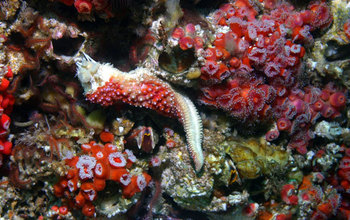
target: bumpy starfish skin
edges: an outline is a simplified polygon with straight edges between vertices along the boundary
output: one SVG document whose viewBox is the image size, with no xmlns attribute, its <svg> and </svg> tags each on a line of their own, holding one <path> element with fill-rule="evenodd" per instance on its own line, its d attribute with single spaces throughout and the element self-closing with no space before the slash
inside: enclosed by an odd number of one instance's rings
<svg viewBox="0 0 350 220">
<path fill-rule="evenodd" d="M 188 150 L 193 161 L 196 172 L 200 171 L 204 162 L 204 158 L 201 146 L 202 138 L 202 124 L 201 119 L 194 105 L 189 98 L 177 92 L 167 83 L 150 74 L 146 68 L 138 68 L 128 73 L 124 73 L 108 64 L 100 64 L 84 54 L 84 57 L 80 57 L 77 63 L 77 75 L 83 87 L 87 99 L 92 102 L 107 106 L 112 105 L 119 102 L 123 102 L 135 106 L 148 108 L 156 111 L 159 113 L 169 117 L 176 118 L 183 124 L 186 135 Z"/>
</svg>

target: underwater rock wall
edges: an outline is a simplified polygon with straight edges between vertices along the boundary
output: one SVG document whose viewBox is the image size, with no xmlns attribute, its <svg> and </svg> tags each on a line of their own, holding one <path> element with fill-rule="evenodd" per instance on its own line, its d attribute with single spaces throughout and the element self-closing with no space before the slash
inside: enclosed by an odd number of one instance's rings
<svg viewBox="0 0 350 220">
<path fill-rule="evenodd" d="M 241 0 L 220 1 L 141 0 L 61 0 L 39 1 L 12 0 L 0 2 L 0 217 L 7 219 L 79 219 L 83 218 L 176 219 L 350 219 L 350 151 L 349 112 L 350 4 L 347 0 L 313 1 Z"/>
</svg>

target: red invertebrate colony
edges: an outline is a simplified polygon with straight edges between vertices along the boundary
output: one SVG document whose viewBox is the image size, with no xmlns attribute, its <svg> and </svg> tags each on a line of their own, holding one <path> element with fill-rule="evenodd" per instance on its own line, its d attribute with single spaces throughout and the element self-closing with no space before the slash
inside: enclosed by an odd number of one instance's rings
<svg viewBox="0 0 350 220">
<path fill-rule="evenodd" d="M 330 175 L 327 179 L 328 182 L 341 193 L 342 198 L 338 213 L 339 219 L 349 219 L 350 217 L 350 149 L 344 145 L 342 145 L 341 149 L 344 153 L 344 155 L 341 159 L 337 168 L 336 172 L 332 175 Z"/>
<path fill-rule="evenodd" d="M 306 10 L 296 11 L 293 6 L 288 3 L 277 3 L 273 1 L 268 1 L 268 8 L 272 9 L 269 13 L 261 15 L 260 19 L 255 18 L 258 13 L 248 1 L 240 0 L 224 5 L 213 14 L 218 27 L 225 27 L 226 31 L 217 33 L 212 45 L 204 50 L 203 54 L 204 60 L 201 70 L 201 77 L 202 81 L 200 102 L 223 110 L 240 120 L 254 122 L 276 120 L 278 130 L 274 130 L 267 133 L 266 137 L 269 142 L 278 138 L 280 132 L 288 132 L 291 138 L 289 146 L 303 154 L 307 152 L 307 146 L 313 135 L 309 130 L 310 126 L 321 116 L 327 118 L 334 118 L 340 115 L 340 111 L 345 107 L 346 97 L 344 93 L 338 90 L 331 84 L 327 85 L 323 90 L 310 86 L 303 88 L 298 80 L 302 69 L 302 59 L 305 53 L 305 47 L 313 43 L 312 31 L 325 29 L 329 27 L 333 18 L 330 10 L 325 2 L 312 2 Z"/>
<path fill-rule="evenodd" d="M 229 112 L 233 116 L 237 118 L 246 119 L 249 117 L 259 118 L 268 117 L 270 113 L 270 102 L 273 98 L 274 100 L 275 92 L 272 87 L 262 83 L 260 80 L 248 80 L 243 84 L 240 83 L 240 79 L 235 79 L 227 81 L 225 84 L 214 85 L 205 87 L 202 88 L 203 95 L 200 100 L 204 103 L 214 105 Z"/>
<path fill-rule="evenodd" d="M 277 97 L 273 106 L 274 112 L 274 117 L 277 118 L 277 130 L 286 132 L 291 136 L 291 140 L 289 146 L 296 149 L 299 153 L 304 154 L 307 152 L 307 147 L 309 140 L 313 139 L 313 134 L 309 129 L 312 125 L 316 123 L 317 119 L 321 117 L 328 118 L 335 118 L 340 116 L 340 112 L 345 106 L 346 102 L 346 98 L 344 93 L 337 90 L 333 83 L 328 83 L 323 90 L 311 86 L 305 87 L 304 90 L 297 89 L 293 89 L 290 91 L 288 96 Z"/>
<path fill-rule="evenodd" d="M 257 214 L 259 206 L 259 204 L 257 203 L 251 203 L 247 204 L 244 208 L 243 207 L 242 214 L 248 217 L 253 217 Z"/>
<path fill-rule="evenodd" d="M 12 111 L 15 100 L 14 96 L 13 95 L 8 93 L 8 89 L 11 81 L 13 77 L 13 75 L 12 71 L 10 67 L 7 67 L 2 70 L 4 72 L 2 78 L 0 82 L 0 168 L 2 165 L 3 155 L 10 155 L 12 150 L 12 142 L 8 140 L 9 129 L 11 121 L 10 114 Z"/>
<path fill-rule="evenodd" d="M 298 196 L 296 195 L 295 186 L 292 184 L 287 184 L 283 186 L 281 192 L 281 197 L 284 202 L 291 205 L 297 205 L 298 203 Z"/>
<path fill-rule="evenodd" d="M 106 16 L 110 18 L 114 16 L 112 12 L 110 11 L 111 7 L 110 2 L 107 0 L 58 0 L 58 1 L 63 3 L 66 5 L 70 6 L 74 5 L 74 6 L 78 12 L 78 13 L 83 14 L 90 14 L 94 11 L 96 11 L 98 13 L 102 13 L 106 15 Z"/>
<path fill-rule="evenodd" d="M 70 211 L 69 213 L 69 208 L 65 205 L 58 207 L 57 205 L 53 205 L 55 206 L 52 206 L 50 211 L 51 211 L 47 216 L 47 217 L 57 219 L 62 219 L 69 218 L 71 215 Z M 41 216 L 42 218 L 39 217 L 38 219 L 44 219 L 43 216 Z"/>
<path fill-rule="evenodd" d="M 82 213 L 86 216 L 93 216 L 95 213 L 95 208 L 93 204 L 98 195 L 98 192 L 104 190 L 107 180 L 117 182 L 122 189 L 123 196 L 130 199 L 134 194 L 142 191 L 149 183 L 151 178 L 146 172 L 139 175 L 132 175 L 128 172 L 128 168 L 131 168 L 133 163 L 137 160 L 132 151 L 126 150 L 123 152 L 118 151 L 118 147 L 110 143 L 100 144 L 91 141 L 90 143 L 84 144 L 81 146 L 83 153 L 81 156 L 76 156 L 65 159 L 66 163 L 70 168 L 65 176 L 60 178 L 59 182 L 54 185 L 54 192 L 57 197 L 63 197 L 68 200 L 69 207 L 82 208 Z M 71 196 L 73 193 L 74 197 Z"/>
<path fill-rule="evenodd" d="M 313 172 L 310 174 L 305 176 L 299 185 L 296 181 L 283 185 L 280 192 L 281 202 L 276 201 L 265 203 L 258 213 L 258 219 L 274 219 L 271 217 L 275 216 L 275 219 L 292 219 L 293 213 L 292 209 L 284 209 L 285 204 L 303 210 L 307 209 L 307 212 L 310 214 L 309 219 L 329 219 L 339 217 L 336 219 L 348 219 L 346 218 L 341 218 L 337 211 L 341 205 L 341 196 L 335 188 L 323 185 L 325 177 L 319 172 Z"/>
<path fill-rule="evenodd" d="M 328 219 L 335 215 L 341 203 L 341 199 L 340 194 L 338 194 L 336 189 L 330 187 L 326 188 L 322 188 L 321 185 L 318 185 L 317 182 L 323 182 L 324 176 L 320 173 L 316 172 L 311 174 L 304 177 L 298 189 L 299 202 L 311 202 L 313 205 L 311 219 Z"/>
<path fill-rule="evenodd" d="M 176 27 L 172 33 L 172 35 L 171 35 L 173 39 L 178 41 L 179 47 L 183 50 L 193 49 L 197 50 L 203 48 L 204 42 L 205 40 L 197 35 L 195 25 L 191 23 L 188 23 L 184 28 L 182 27 Z"/>
<path fill-rule="evenodd" d="M 341 197 L 342 197 L 340 206 L 338 211 L 337 214 L 338 219 L 349 219 L 350 217 L 350 149 L 347 145 L 342 145 L 341 147 L 341 151 L 343 151 L 344 155 L 339 162 L 337 169 L 334 173 L 328 176 L 327 181 L 336 189 L 341 193 Z"/>
<path fill-rule="evenodd" d="M 101 140 L 102 141 L 106 143 L 111 142 L 113 142 L 114 138 L 114 135 L 111 133 L 107 131 L 102 131 L 99 136 Z"/>
<path fill-rule="evenodd" d="M 344 32 L 348 39 L 350 40 L 350 19 L 349 19 L 344 23 L 343 30 L 344 28 Z"/>
<path fill-rule="evenodd" d="M 78 12 L 84 14 L 90 14 L 92 10 L 92 6 L 93 7 L 91 2 L 87 0 L 76 0 L 74 3 L 74 5 Z"/>
<path fill-rule="evenodd" d="M 210 96 L 213 94 L 222 93 L 232 97 L 232 101 L 231 106 L 239 98 L 241 105 L 247 108 L 251 108 L 253 102 L 257 103 L 260 108 L 251 111 L 243 110 L 241 115 L 238 115 L 240 119 L 249 119 L 254 120 L 267 117 L 272 115 L 266 114 L 261 114 L 261 106 L 265 106 L 266 111 L 275 98 L 274 96 L 283 96 L 288 90 L 296 85 L 296 78 L 300 70 L 301 58 L 304 56 L 305 50 L 300 44 L 291 40 L 287 32 L 291 29 L 280 17 L 282 12 L 291 13 L 293 9 L 291 5 L 284 4 L 272 11 L 270 15 L 263 15 L 259 21 L 254 17 L 257 13 L 253 7 L 246 1 L 237 1 L 233 4 L 227 4 L 223 6 L 214 14 L 218 25 L 231 27 L 229 31 L 225 33 L 218 33 L 212 47 L 206 49 L 203 56 L 206 60 L 202 68 L 202 73 L 201 77 L 205 85 L 202 89 L 204 95 L 200 98 L 202 103 L 212 105 L 225 110 L 235 115 L 236 108 L 227 108 L 220 100 L 221 95 L 217 96 Z M 242 98 L 232 91 L 232 85 L 222 81 L 228 78 L 235 78 L 235 85 L 234 90 L 241 88 L 246 91 L 250 91 L 255 93 L 254 100 L 250 97 Z M 213 86 L 209 84 L 219 84 L 219 86 Z"/>
</svg>

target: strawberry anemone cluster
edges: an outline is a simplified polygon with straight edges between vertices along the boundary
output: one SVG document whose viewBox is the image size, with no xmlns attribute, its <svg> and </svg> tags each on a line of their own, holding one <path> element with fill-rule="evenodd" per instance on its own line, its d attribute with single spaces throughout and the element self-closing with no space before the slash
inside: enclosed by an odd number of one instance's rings
<svg viewBox="0 0 350 220">
<path fill-rule="evenodd" d="M 113 15 L 110 10 L 111 6 L 110 7 L 110 2 L 107 0 L 57 0 L 69 6 L 75 5 L 74 6 L 78 12 L 78 13 L 83 14 L 90 14 L 94 11 L 96 11 L 98 13 L 103 13 L 107 15 L 109 17 L 113 17 Z"/>
<path fill-rule="evenodd" d="M 225 90 L 227 95 L 231 94 L 232 98 L 231 106 L 235 106 L 235 102 L 242 102 L 243 97 L 231 91 L 231 84 L 227 83 L 227 79 L 235 79 L 239 85 L 236 85 L 244 90 L 256 90 L 256 83 L 252 83 L 252 78 L 254 82 L 259 81 L 260 86 L 268 87 L 271 92 L 263 92 L 257 91 L 261 96 L 255 98 L 255 102 L 267 105 L 275 100 L 270 97 L 274 92 L 277 97 L 288 96 L 288 92 L 292 89 L 298 86 L 297 78 L 301 68 L 302 59 L 305 53 L 305 49 L 302 45 L 313 40 L 310 32 L 318 28 L 325 28 L 329 26 L 332 19 L 329 9 L 325 3 L 314 3 L 309 6 L 309 9 L 299 12 L 295 12 L 293 7 L 287 3 L 278 5 L 271 13 L 262 15 L 261 19 L 256 19 L 257 12 L 246 0 L 238 0 L 233 3 L 223 5 L 220 9 L 215 12 L 214 19 L 218 27 L 224 27 L 229 30 L 217 33 L 216 38 L 213 42 L 213 46 L 205 49 L 203 55 L 205 61 L 201 69 L 201 78 L 203 82 L 203 95 L 200 99 L 202 103 L 214 106 L 225 110 L 237 117 L 235 108 L 227 108 L 226 103 L 222 104 L 219 96 L 209 96 L 212 94 L 220 93 Z M 259 114 L 254 110 L 249 111 L 251 99 L 249 98 L 241 104 L 248 110 L 243 110 L 244 114 L 238 116 L 239 119 L 260 119 L 255 116 L 261 116 L 265 117 L 265 115 Z M 258 112 L 262 109 L 258 107 Z"/>
<path fill-rule="evenodd" d="M 196 28 L 194 24 L 190 23 L 183 28 L 181 27 L 176 27 L 172 33 L 172 35 L 171 35 L 173 40 L 177 41 L 177 42 L 179 46 L 182 50 L 186 50 L 194 48 L 195 50 L 196 51 L 202 48 L 203 48 L 204 42 L 203 38 L 199 36 L 197 36 L 196 32 Z"/>
<path fill-rule="evenodd" d="M 337 192 L 337 190 L 331 187 L 327 187 L 323 186 L 324 176 L 318 172 L 314 172 L 304 177 L 300 185 L 293 181 L 282 186 L 280 192 L 281 201 L 279 203 L 278 200 L 265 203 L 259 210 L 257 214 L 257 219 L 292 219 L 296 211 L 302 214 L 305 218 L 312 219 L 333 219 L 337 216 L 337 219 L 349 219 L 347 218 L 342 218 L 342 214 L 338 212 L 341 205 L 341 196 Z M 285 204 L 293 208 L 285 209 Z M 253 214 L 251 212 L 242 214 L 249 215 Z"/>
<path fill-rule="evenodd" d="M 333 83 L 329 83 L 322 90 L 311 86 L 305 87 L 304 90 L 296 89 L 291 90 L 288 96 L 276 98 L 276 102 L 274 107 L 274 117 L 277 118 L 277 129 L 269 131 L 266 135 L 266 139 L 269 141 L 273 141 L 279 137 L 280 132 L 287 132 L 291 138 L 289 146 L 295 149 L 301 154 L 305 154 L 310 140 L 314 138 L 314 134 L 310 131 L 310 127 L 315 124 L 317 120 L 321 117 L 328 119 L 333 119 L 340 116 L 340 112 L 345 108 L 347 98 L 343 92 L 336 89 Z"/>
<path fill-rule="evenodd" d="M 345 34 L 350 41 L 350 19 L 348 19 L 344 24 L 343 29 Z"/>
<path fill-rule="evenodd" d="M 92 141 L 90 143 L 82 144 L 81 147 L 83 154 L 79 156 L 75 156 L 65 160 L 66 163 L 70 168 L 65 176 L 60 178 L 60 180 L 54 186 L 54 194 L 58 197 L 63 197 L 67 200 L 69 207 L 81 208 L 84 215 L 90 217 L 95 215 L 95 207 L 93 203 L 96 200 L 98 192 L 104 190 L 106 185 L 106 181 L 113 181 L 118 183 L 121 187 L 123 196 L 126 198 L 132 198 L 135 194 L 144 190 L 151 180 L 151 177 L 146 172 L 139 175 L 131 175 L 128 170 L 137 160 L 132 151 L 126 150 L 123 152 L 118 151 L 118 147 L 110 143 L 107 143 L 103 145 Z"/>
<path fill-rule="evenodd" d="M 308 130 L 320 116 L 332 119 L 340 115 L 340 111 L 345 107 L 346 97 L 344 93 L 336 89 L 332 84 L 328 84 L 324 90 L 310 86 L 302 88 L 299 80 L 302 69 L 302 59 L 305 54 L 305 47 L 313 43 L 313 37 L 311 33 L 316 30 L 323 30 L 329 27 L 333 18 L 329 8 L 324 2 L 311 2 L 306 10 L 295 11 L 293 6 L 288 3 L 271 4 L 271 10 L 257 19 L 258 12 L 247 0 L 238 0 L 233 3 L 226 4 L 214 13 L 213 17 L 218 30 L 216 37 L 211 46 L 202 51 L 204 60 L 201 69 L 201 91 L 200 102 L 224 110 L 237 119 L 251 122 L 268 121 L 273 120 L 277 121 L 277 128 L 266 133 L 266 140 L 271 141 L 277 139 L 282 131 L 287 132 L 291 138 L 290 146 L 303 154 L 307 152 L 306 148 L 313 134 Z"/>
<path fill-rule="evenodd" d="M 311 209 L 312 209 L 311 219 L 330 219 L 331 217 L 336 215 L 341 203 L 341 197 L 334 188 L 328 187 L 322 187 L 322 183 L 324 180 L 324 176 L 320 173 L 316 172 L 309 175 L 303 177 L 302 181 L 298 188 L 298 199 L 299 197 L 298 203 L 306 202 L 310 202 L 312 205 Z"/>
<path fill-rule="evenodd" d="M 10 114 L 12 111 L 15 100 L 14 96 L 8 92 L 8 89 L 11 81 L 13 77 L 13 73 L 10 67 L 7 67 L 2 70 L 5 72 L 2 79 L 1 78 L 0 87 L 0 167 L 2 166 L 3 160 L 3 155 L 10 155 L 12 150 L 12 142 L 8 140 L 9 129 L 11 121 Z"/>
<path fill-rule="evenodd" d="M 225 84 L 220 84 L 202 88 L 203 95 L 202 96 L 201 101 L 206 104 L 214 105 L 229 112 L 233 116 L 237 118 L 246 119 L 249 117 L 259 118 L 266 117 L 271 114 L 271 108 L 270 103 L 274 100 L 276 91 L 270 86 L 257 79 L 247 79 L 243 86 L 241 83 L 241 79 L 235 78 L 236 79 L 231 79 L 225 82 Z"/>
<path fill-rule="evenodd" d="M 341 203 L 341 197 L 334 188 L 328 187 L 322 187 L 322 184 L 318 184 L 324 180 L 324 177 L 321 173 L 315 172 L 311 174 L 303 177 L 301 184 L 299 186 L 291 183 L 286 184 L 282 186 L 280 193 L 282 203 L 271 205 L 271 207 L 265 207 L 266 209 L 259 212 L 259 219 L 263 219 L 262 216 L 281 216 L 275 219 L 292 219 L 293 212 L 281 213 L 281 209 L 283 212 L 287 211 L 279 208 L 281 205 L 286 204 L 296 207 L 300 206 L 300 209 L 304 212 L 306 207 L 308 213 L 310 214 L 309 219 L 329 219 L 332 217 L 336 216 Z M 282 218 L 282 216 L 289 217 L 287 218 Z"/>
<path fill-rule="evenodd" d="M 333 184 L 336 185 L 340 184 L 341 187 L 345 193 L 349 194 L 350 192 L 350 153 L 349 151 L 341 160 L 339 164 L 339 167 L 337 173 L 337 178 L 336 182 L 339 184 Z"/>
<path fill-rule="evenodd" d="M 328 182 L 332 185 L 341 193 L 342 197 L 342 201 L 339 210 L 339 214 L 342 218 L 343 219 L 350 219 L 350 148 L 344 146 L 342 147 L 345 152 L 345 154 L 339 163 L 339 167 L 337 168 L 336 173 L 328 178 Z"/>
</svg>

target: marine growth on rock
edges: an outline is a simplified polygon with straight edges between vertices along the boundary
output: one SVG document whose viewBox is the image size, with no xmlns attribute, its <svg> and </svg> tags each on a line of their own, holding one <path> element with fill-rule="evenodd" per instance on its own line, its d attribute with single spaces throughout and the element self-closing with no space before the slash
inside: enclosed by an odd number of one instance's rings
<svg viewBox="0 0 350 220">
<path fill-rule="evenodd" d="M 285 1 L 269 0 L 188 1 L 172 0 L 147 0 L 143 1 L 119 0 L 57 0 L 43 1 L 13 0 L 0 2 L 0 219 L 7 219 L 224 219 L 350 219 L 350 112 L 349 108 L 350 68 L 350 3 L 346 0 Z"/>
</svg>

